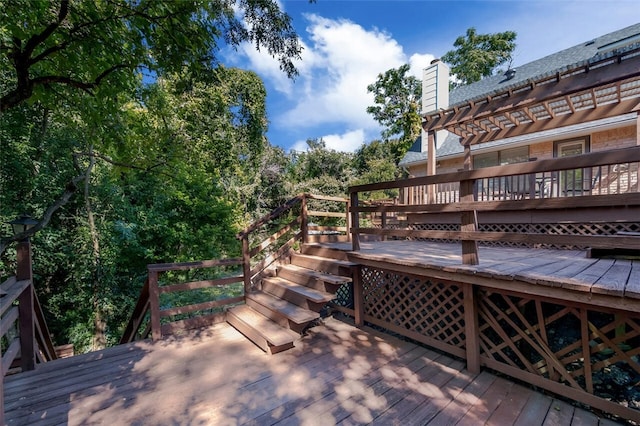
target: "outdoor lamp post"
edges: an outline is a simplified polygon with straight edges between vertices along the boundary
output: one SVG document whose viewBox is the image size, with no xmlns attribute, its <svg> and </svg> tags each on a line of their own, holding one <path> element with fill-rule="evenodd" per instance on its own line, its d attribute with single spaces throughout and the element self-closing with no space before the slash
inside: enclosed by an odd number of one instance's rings
<svg viewBox="0 0 640 426">
<path fill-rule="evenodd" d="M 13 220 L 8 222 L 12 227 L 14 235 L 18 235 L 27 231 L 35 226 L 39 222 L 33 218 L 29 215 L 24 213 L 17 218 Z"/>
</svg>

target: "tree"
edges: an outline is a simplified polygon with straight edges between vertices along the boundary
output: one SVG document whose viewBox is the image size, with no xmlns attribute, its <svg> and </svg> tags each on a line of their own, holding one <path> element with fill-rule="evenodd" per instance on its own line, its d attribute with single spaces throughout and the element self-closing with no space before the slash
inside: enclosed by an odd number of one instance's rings
<svg viewBox="0 0 640 426">
<path fill-rule="evenodd" d="M 421 120 L 420 116 L 422 89 L 420 80 L 408 74 L 410 67 L 408 63 L 396 69 L 391 69 L 379 75 L 376 82 L 368 86 L 368 92 L 373 93 L 375 105 L 367 107 L 367 112 L 373 115 L 374 119 L 385 127 L 381 135 L 387 140 L 395 137 L 399 137 L 403 151 L 401 157 L 421 133 Z"/>
<path fill-rule="evenodd" d="M 40 98 L 54 94 L 65 95 L 58 91 L 70 88 L 96 94 L 98 88 L 116 85 L 115 90 L 121 90 L 135 79 L 142 68 L 158 74 L 179 70 L 186 64 L 190 67 L 209 66 L 216 63 L 220 39 L 233 47 L 245 42 L 253 42 L 258 49 L 264 48 L 279 60 L 281 69 L 289 76 L 297 74 L 292 59 L 298 58 L 301 50 L 289 16 L 281 11 L 275 0 L 254 0 L 174 1 L 170 2 L 114 0 L 103 2 L 60 0 L 49 2 L 17 0 L 4 4 L 0 17 L 3 24 L 0 34 L 1 67 L 12 69 L 11 84 L 3 88 L 0 100 L 0 111 L 5 111 L 34 96 Z"/>
<path fill-rule="evenodd" d="M 100 132 L 118 123 L 123 105 L 135 96 L 141 85 L 140 73 L 144 72 L 155 78 L 189 69 L 193 76 L 218 65 L 218 53 L 224 44 L 235 47 L 245 42 L 253 43 L 257 49 L 264 49 L 279 60 L 281 69 L 290 77 L 297 75 L 293 60 L 299 58 L 301 47 L 287 14 L 281 11 L 276 0 L 203 0 L 166 2 L 117 0 L 101 2 L 61 0 L 47 1 L 15 0 L 2 5 L 0 12 L 0 113 L 4 115 L 28 101 L 47 111 L 66 111 L 66 115 L 90 129 L 91 141 L 86 141 L 79 151 L 87 153 L 90 146 L 93 156 L 103 156 L 101 142 L 106 139 Z M 0 254 L 8 243 L 34 234 L 48 224 L 55 212 L 69 201 L 87 175 L 83 169 L 77 171 L 53 193 L 59 194 L 42 213 L 40 223 L 25 235 L 8 237 L 0 241 Z M 71 151 L 56 152 L 71 159 Z"/>
<path fill-rule="evenodd" d="M 515 41 L 517 34 L 512 31 L 508 31 L 491 34 L 478 34 L 475 28 L 471 27 L 467 31 L 465 36 L 458 37 L 453 44 L 456 49 L 446 52 L 440 60 L 451 65 L 451 70 L 463 86 L 480 80 L 484 77 L 492 75 L 495 68 L 510 61 L 516 45 Z"/>
</svg>

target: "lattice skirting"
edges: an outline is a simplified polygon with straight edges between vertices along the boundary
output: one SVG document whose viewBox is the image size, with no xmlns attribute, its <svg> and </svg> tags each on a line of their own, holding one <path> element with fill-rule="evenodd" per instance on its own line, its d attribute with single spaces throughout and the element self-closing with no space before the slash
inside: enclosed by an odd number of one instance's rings
<svg viewBox="0 0 640 426">
<path fill-rule="evenodd" d="M 475 314 L 467 313 L 466 318 L 476 318 L 477 335 L 476 348 L 468 348 L 465 333 L 465 294 L 462 284 L 369 267 L 361 267 L 364 321 L 463 358 L 477 353 L 481 365 L 627 419 L 640 420 L 640 313 L 612 310 L 568 301 L 559 301 L 474 286 L 473 301 L 466 304 L 476 309 Z M 344 298 L 350 305 L 354 298 L 345 290 Z"/>
<path fill-rule="evenodd" d="M 444 350 L 458 356 L 464 356 L 464 337 L 463 293 L 460 286 L 430 280 L 423 277 L 413 276 L 363 266 L 362 273 L 363 297 L 365 320 L 400 334 Z"/>
<path fill-rule="evenodd" d="M 614 235 L 619 232 L 640 232 L 640 222 L 590 223 L 543 223 L 529 224 L 525 223 L 497 224 L 478 224 L 479 231 L 488 232 L 527 233 L 562 235 Z M 408 229 L 415 230 L 459 231 L 461 226 L 457 224 L 445 224 L 431 223 L 429 224 L 415 224 L 409 225 Z M 512 247 L 533 247 L 533 244 L 527 244 L 504 242 L 480 242 L 481 245 L 489 246 Z M 587 247 L 577 246 L 561 246 L 549 244 L 535 246 L 539 248 L 583 250 Z M 448 240 L 424 239 L 420 238 L 418 240 L 441 242 L 457 242 Z"/>
<path fill-rule="evenodd" d="M 624 405 L 640 410 L 640 315 L 623 312 L 607 312 L 593 307 L 576 305 L 572 306 L 515 295 L 508 295 L 481 289 L 478 294 L 480 354 L 482 364 L 509 374 L 512 367 L 545 380 L 564 384 L 573 390 L 583 391 L 605 399 L 619 401 Z"/>
</svg>

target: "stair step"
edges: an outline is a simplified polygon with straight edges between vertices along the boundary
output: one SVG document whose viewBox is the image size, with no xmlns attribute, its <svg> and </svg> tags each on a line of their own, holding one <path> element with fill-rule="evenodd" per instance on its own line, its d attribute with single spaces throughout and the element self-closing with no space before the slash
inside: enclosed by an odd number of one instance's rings
<svg viewBox="0 0 640 426">
<path fill-rule="evenodd" d="M 302 254 L 293 254 L 291 257 L 291 264 L 335 275 L 350 276 L 352 267 L 357 265 L 356 263 L 319 256 Z"/>
<path fill-rule="evenodd" d="M 262 314 L 273 320 L 284 318 L 298 325 L 304 325 L 320 317 L 319 313 L 306 309 L 300 307 L 283 299 L 280 299 L 264 292 L 259 291 L 246 294 L 247 303 Z"/>
<path fill-rule="evenodd" d="M 264 291 L 272 295 L 289 301 L 299 306 L 313 310 L 321 310 L 321 305 L 336 298 L 332 293 L 330 293 L 297 284 L 281 277 L 264 278 L 262 283 Z"/>
<path fill-rule="evenodd" d="M 280 326 L 263 315 L 246 305 L 241 305 L 230 309 L 227 313 L 227 322 L 247 337 L 257 345 L 267 352 L 273 354 L 292 348 L 293 344 L 297 337 L 294 333 Z"/>
<path fill-rule="evenodd" d="M 347 251 L 338 249 L 325 247 L 319 244 L 308 243 L 301 246 L 301 254 L 319 256 L 338 260 L 349 261 Z"/>
<path fill-rule="evenodd" d="M 298 284 L 300 284 L 313 287 L 312 283 L 318 281 L 334 285 L 335 286 L 339 286 L 343 284 L 352 282 L 352 278 L 329 274 L 291 264 L 280 266 L 278 270 L 278 275 L 288 279 Z"/>
</svg>

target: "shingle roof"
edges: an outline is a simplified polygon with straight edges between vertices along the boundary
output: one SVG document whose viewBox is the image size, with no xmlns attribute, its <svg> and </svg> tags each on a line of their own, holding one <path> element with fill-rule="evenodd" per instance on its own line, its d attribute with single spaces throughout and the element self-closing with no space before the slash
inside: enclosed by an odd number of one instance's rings
<svg viewBox="0 0 640 426">
<path fill-rule="evenodd" d="M 447 136 L 436 152 L 436 158 L 440 158 L 452 155 L 460 154 L 464 152 L 464 148 L 459 142 L 459 137 L 449 132 Z M 427 160 L 427 152 L 421 152 L 422 142 L 421 137 L 418 137 L 407 153 L 399 163 L 399 166 L 406 167 L 414 163 L 423 162 Z"/>
<path fill-rule="evenodd" d="M 599 37 L 542 58 L 515 68 L 516 72 L 512 79 L 507 79 L 503 74 L 486 77 L 480 81 L 454 89 L 449 96 L 450 108 L 472 101 L 484 98 L 489 95 L 507 90 L 512 87 L 519 87 L 532 80 L 536 80 L 573 66 L 580 66 L 596 56 L 610 54 L 612 49 L 616 47 L 611 45 L 629 38 L 629 43 L 637 44 L 638 40 L 631 40 L 632 37 L 640 34 L 640 23 L 628 27 Z"/>
</svg>

